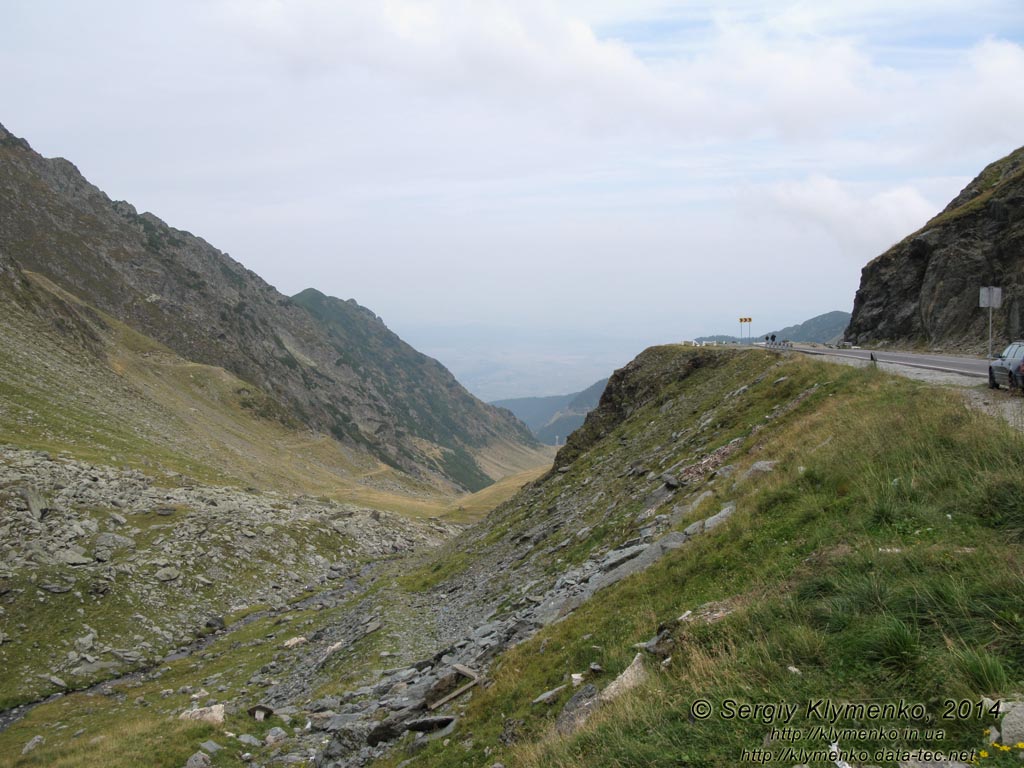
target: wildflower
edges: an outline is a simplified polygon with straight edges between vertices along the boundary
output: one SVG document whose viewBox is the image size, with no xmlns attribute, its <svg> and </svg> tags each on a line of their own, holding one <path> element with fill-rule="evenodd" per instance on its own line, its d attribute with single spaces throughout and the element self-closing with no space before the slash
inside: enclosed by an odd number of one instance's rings
<svg viewBox="0 0 1024 768">
<path fill-rule="evenodd" d="M 1000 745 L 999 748 L 1002 751 L 1007 751 L 1005 752 L 1011 751 L 1011 747 L 1004 745 Z"/>
<path fill-rule="evenodd" d="M 978 754 L 982 758 L 986 758 L 990 755 L 989 754 L 986 750 L 980 750 Z"/>
<path fill-rule="evenodd" d="M 1024 741 L 1020 741 L 1022 742 L 1017 742 L 1014 746 L 1019 749 L 1024 749 Z"/>
</svg>

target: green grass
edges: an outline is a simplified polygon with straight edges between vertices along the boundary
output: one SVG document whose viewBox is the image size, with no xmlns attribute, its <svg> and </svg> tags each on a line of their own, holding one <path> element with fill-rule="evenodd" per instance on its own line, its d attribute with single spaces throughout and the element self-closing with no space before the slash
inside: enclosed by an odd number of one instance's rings
<svg viewBox="0 0 1024 768">
<path fill-rule="evenodd" d="M 978 180 L 980 191 L 976 196 L 964 204 L 950 211 L 942 213 L 930 220 L 920 232 L 934 226 L 952 221 L 974 212 L 981 210 L 990 199 L 1009 184 L 1019 181 L 1024 175 L 1024 167 L 1019 169 L 1004 176 L 1006 166 L 1013 160 L 1021 156 L 1021 151 L 1017 150 L 1002 160 L 992 164 L 984 170 Z"/>
<path fill-rule="evenodd" d="M 398 577 L 397 584 L 404 589 L 411 592 L 425 592 L 452 577 L 465 571 L 472 559 L 472 554 L 459 550 L 456 544 L 451 543 L 443 546 L 441 553 L 432 553 L 425 563 L 421 564 Z"/>
<path fill-rule="evenodd" d="M 111 693 L 75 693 L 38 707 L 0 735 L 0 766 L 60 766 L 64 768 L 99 765 L 121 768 L 149 765 L 181 767 L 202 741 L 211 738 L 226 747 L 236 746 L 235 741 L 210 725 L 183 723 L 176 716 L 191 705 L 189 694 L 179 692 L 182 686 L 208 690 L 211 697 L 222 699 L 237 695 L 245 705 L 240 713 L 228 715 L 223 730 L 262 737 L 272 727 L 283 723 L 275 717 L 258 724 L 245 714 L 244 707 L 261 701 L 261 689 L 248 686 L 248 679 L 263 666 L 288 654 L 281 647 L 286 639 L 301 634 L 310 634 L 330 620 L 328 613 L 312 611 L 294 611 L 286 624 L 273 616 L 263 616 L 222 636 L 200 654 L 166 664 L 137 680 L 129 679 L 112 684 Z M 20 757 L 21 746 L 37 734 L 43 735 L 47 742 L 28 756 Z M 237 765 L 231 748 L 215 757 L 213 765 Z M 119 744 L 122 739 L 131 739 L 131 745 Z"/>
<path fill-rule="evenodd" d="M 676 465 L 685 466 L 738 438 L 730 478 L 703 477 L 679 495 L 714 492 L 680 527 L 734 500 L 738 510 L 727 523 L 662 559 L 647 571 L 603 591 L 573 614 L 499 657 L 489 673 L 490 683 L 450 706 L 463 716 L 448 744 L 437 740 L 416 753 L 411 767 L 505 765 L 540 766 L 731 766 L 740 762 L 741 749 L 760 746 L 768 728 L 758 722 L 690 719 L 690 706 L 699 695 L 720 711 L 725 700 L 803 702 L 826 695 L 836 701 L 918 701 L 939 715 L 947 698 L 1007 695 L 1023 682 L 1024 564 L 1020 509 L 1013 490 L 1024 485 L 1024 442 L 1018 432 L 966 409 L 953 394 L 880 373 L 755 352 L 717 352 L 715 361 L 695 368 L 673 356 L 707 354 L 662 347 L 648 361 L 661 383 L 642 394 L 642 403 L 594 434 L 565 473 L 554 472 L 499 507 L 465 539 L 376 583 L 384 627 L 332 657 L 316 695 L 346 691 L 381 665 L 380 651 L 402 651 L 390 629 L 414 619 L 406 598 L 478 569 L 487 550 L 539 529 L 528 547 L 549 579 L 569 565 L 634 536 L 643 525 L 652 483 L 628 470 L 638 460 L 656 474 Z M 89 766 L 87 754 L 64 756 L 79 719 L 98 735 L 132 727 L 180 764 L 195 750 L 199 734 L 163 740 L 156 728 L 186 703 L 158 692 L 214 676 L 235 690 L 278 653 L 285 637 L 329 624 L 333 611 L 300 614 L 284 630 L 263 618 L 221 639 L 199 658 L 173 663 L 160 678 L 126 691 L 126 702 L 76 695 L 40 708 L 0 737 L 0 755 L 15 755 L 29 738 L 59 722 L 67 726 L 43 748 L 29 765 Z M 570 689 L 552 707 L 530 704 L 536 696 L 597 662 L 605 671 L 587 678 L 603 688 L 632 661 L 634 644 L 656 635 L 660 625 L 670 627 L 675 644 L 668 667 L 650 660 L 648 684 L 597 713 L 583 730 L 570 737 L 554 736 L 551 726 Z M 946 745 L 980 746 L 988 720 L 945 721 Z M 775 472 L 743 482 L 743 469 L 762 458 L 777 461 Z M 571 528 L 544 529 L 570 509 L 577 515 Z M 396 765 L 411 756 L 401 747 L 381 765 Z M 252 731 L 248 721 L 229 722 L 231 732 Z M 114 755 L 103 760 L 116 768 L 133 764 Z M 572 542 L 549 556 L 546 550 L 567 537 Z M 289 532 L 302 546 L 313 533 Z M 695 620 L 674 623 L 688 609 Z M 132 706 L 138 694 L 152 705 Z"/>
<path fill-rule="evenodd" d="M 499 505 L 513 497 L 523 485 L 535 480 L 550 469 L 550 463 L 509 476 L 492 484 L 480 491 L 458 498 L 442 516 L 446 521 L 462 524 L 478 522 Z"/>
<path fill-rule="evenodd" d="M 838 701 L 920 701 L 938 718 L 946 700 L 1010 694 L 1024 682 L 1024 653 L 1019 638 L 1024 628 L 1024 561 L 1014 488 L 1024 487 L 1024 439 L 1004 425 L 967 410 L 956 395 L 877 373 L 796 360 L 778 371 L 790 378 L 773 388 L 770 378 L 719 406 L 708 449 L 741 434 L 757 421 L 768 424 L 747 440 L 736 459 L 741 467 L 762 457 L 779 461 L 775 472 L 754 482 L 716 484 L 713 506 L 732 498 L 738 512 L 717 531 L 696 539 L 647 571 L 606 590 L 565 620 L 503 655 L 492 671 L 493 685 L 475 693 L 449 746 L 434 741 L 416 756 L 412 766 L 476 766 L 497 762 L 526 766 L 731 766 L 739 763 L 742 749 L 761 746 L 767 726 L 715 717 L 691 723 L 689 707 L 699 694 L 720 711 L 724 700 L 804 702 L 822 696 Z M 597 660 L 607 671 L 593 679 L 601 688 L 632 660 L 634 643 L 651 638 L 665 621 L 672 627 L 675 646 L 667 669 L 650 662 L 651 680 L 640 692 L 606 708 L 574 737 L 554 736 L 551 724 L 570 690 L 551 708 L 529 703 Z M 735 384 L 736 371 L 728 364 L 681 384 L 674 397 L 665 396 L 618 426 L 577 461 L 561 489 L 625 452 L 640 455 L 671 433 L 690 429 L 682 402 L 669 416 L 660 408 L 681 394 L 700 416 L 715 395 L 702 392 L 719 378 L 719 394 Z M 940 721 L 946 740 L 904 745 L 943 748 L 980 746 L 988 719 Z M 777 421 L 765 422 L 763 416 L 815 383 L 821 385 L 798 407 Z M 711 604 L 720 618 L 672 624 L 674 617 Z M 509 721 L 518 721 L 519 740 L 508 746 L 499 738 Z M 394 765 L 409 756 L 401 753 L 382 764 Z M 928 727 L 924 722 L 898 722 L 900 726 Z M 876 747 L 851 741 L 843 747 Z"/>
</svg>

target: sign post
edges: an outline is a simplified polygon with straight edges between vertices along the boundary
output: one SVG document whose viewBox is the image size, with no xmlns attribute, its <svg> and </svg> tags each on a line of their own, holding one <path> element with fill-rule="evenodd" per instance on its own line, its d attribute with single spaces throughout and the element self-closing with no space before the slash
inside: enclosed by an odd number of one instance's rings
<svg viewBox="0 0 1024 768">
<path fill-rule="evenodd" d="M 1001 287 L 992 286 L 980 287 L 979 308 L 989 308 L 988 318 L 989 322 L 988 354 L 988 358 L 992 360 L 992 318 L 993 308 L 1001 308 L 1002 292 Z"/>
<path fill-rule="evenodd" d="M 748 341 L 751 337 L 750 336 L 749 326 L 752 322 L 752 318 L 746 317 L 739 318 L 740 328 L 740 339 L 742 344 L 744 337 L 743 332 L 744 324 L 748 325 L 748 330 L 747 337 Z"/>
</svg>

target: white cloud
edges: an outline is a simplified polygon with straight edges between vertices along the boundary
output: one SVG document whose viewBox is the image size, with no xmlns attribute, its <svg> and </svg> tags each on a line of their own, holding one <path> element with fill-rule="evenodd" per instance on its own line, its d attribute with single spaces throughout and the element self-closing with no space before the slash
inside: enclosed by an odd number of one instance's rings
<svg viewBox="0 0 1024 768">
<path fill-rule="evenodd" d="M 1019 144 L 1024 133 L 1024 27 L 1017 0 L 695 1 L 537 0 L 241 0 L 83 4 L 62 0 L 22 3 L 0 29 L 0 66 L 24 74 L 4 80 L 4 123 L 45 152 L 69 156 L 100 186 L 203 236 L 288 292 L 312 285 L 356 298 L 401 327 L 428 316 L 435 323 L 467 322 L 481 315 L 553 329 L 575 323 L 605 333 L 627 325 L 638 333 L 673 327 L 673 336 L 700 335 L 736 315 L 727 302 L 758 318 L 803 304 L 805 293 L 790 286 L 812 279 L 820 311 L 850 304 L 860 265 L 921 224 L 985 164 Z M 784 316 L 775 327 L 806 318 Z"/>
<path fill-rule="evenodd" d="M 1021 127 L 1024 99 L 1017 90 L 1024 52 L 1018 44 L 995 38 L 945 57 L 944 63 L 923 70 L 901 71 L 878 61 L 864 35 L 878 27 L 885 14 L 880 4 L 794 3 L 777 6 L 743 3 L 696 6 L 706 14 L 698 48 L 678 39 L 674 55 L 650 61 L 639 58 L 624 42 L 597 37 L 575 4 L 568 13 L 540 0 L 435 0 L 394 0 L 346 6 L 343 12 L 329 0 L 226 0 L 221 7 L 224 29 L 250 43 L 253 68 L 266 78 L 305 83 L 327 103 L 303 105 L 315 114 L 330 113 L 336 100 L 379 121 L 393 115 L 404 99 L 425 108 L 417 118 L 428 126 L 436 120 L 460 140 L 470 131 L 489 130 L 498 146 L 512 139 L 518 130 L 556 131 L 586 140 L 622 136 L 665 142 L 770 139 L 803 142 L 899 126 L 916 141 L 929 115 L 966 106 L 993 107 L 1003 120 L 980 137 L 997 143 Z M 949 116 L 930 130 L 940 138 L 961 130 L 964 120 Z M 595 16 L 607 18 L 613 3 Z M 954 4 L 949 0 L 938 8 L 948 12 Z"/>
<path fill-rule="evenodd" d="M 973 47 L 967 54 L 965 65 L 957 71 L 946 92 L 935 94 L 941 99 L 949 124 L 944 132 L 940 127 L 940 133 L 948 133 L 952 148 L 982 144 L 1020 143 L 1024 134 L 1024 97 L 1021 86 L 1024 81 L 1024 46 L 1009 41 L 990 38 Z"/>
<path fill-rule="evenodd" d="M 781 214 L 799 225 L 819 228 L 829 235 L 841 251 L 859 263 L 863 263 L 920 227 L 943 207 L 924 198 L 918 190 L 907 185 L 877 190 L 866 189 L 861 185 L 846 183 L 824 175 L 815 175 L 802 180 L 777 183 L 762 189 L 748 191 L 748 209 L 764 215 Z"/>
</svg>

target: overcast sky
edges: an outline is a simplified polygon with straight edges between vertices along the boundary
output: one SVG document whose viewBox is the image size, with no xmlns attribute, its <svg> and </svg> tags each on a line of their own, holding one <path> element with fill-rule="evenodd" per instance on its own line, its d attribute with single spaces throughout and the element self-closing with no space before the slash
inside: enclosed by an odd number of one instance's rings
<svg viewBox="0 0 1024 768">
<path fill-rule="evenodd" d="M 1024 143 L 1024 11 L 1019 0 L 691 1 L 535 0 L 252 0 L 168 1 L 0 0 L 0 122 L 46 156 L 66 156 L 113 199 L 124 199 L 206 239 L 290 295 L 308 286 L 369 306 L 405 339 L 449 365 L 476 393 L 489 398 L 580 390 L 651 343 L 737 330 L 738 316 L 753 316 L 755 335 L 834 309 L 850 310 L 862 265 L 940 210 L 984 165 Z"/>
</svg>

